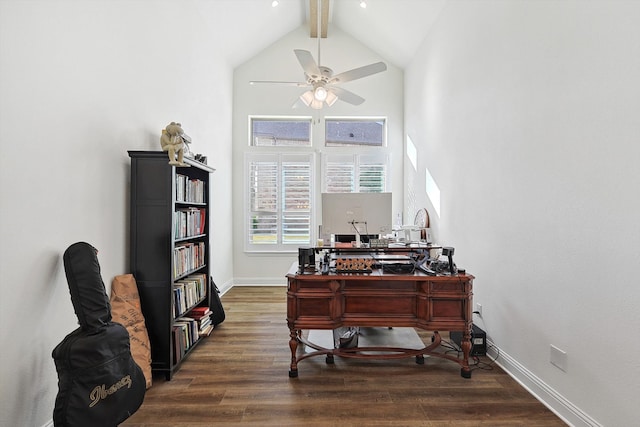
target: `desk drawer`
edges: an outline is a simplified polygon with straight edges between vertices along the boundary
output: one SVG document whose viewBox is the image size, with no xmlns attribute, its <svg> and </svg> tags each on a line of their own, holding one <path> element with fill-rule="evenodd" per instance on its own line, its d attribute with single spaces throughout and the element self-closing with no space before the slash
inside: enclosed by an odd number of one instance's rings
<svg viewBox="0 0 640 427">
<path fill-rule="evenodd" d="M 327 279 L 325 280 L 293 280 L 289 279 L 289 290 L 296 292 L 309 292 L 326 291 L 330 292 L 334 291 L 339 287 L 339 283 L 335 281 Z"/>
<path fill-rule="evenodd" d="M 449 293 L 466 293 L 466 287 L 470 282 L 467 280 L 462 280 L 456 281 L 449 280 L 445 281 L 430 281 L 426 283 L 426 291 L 428 294 Z"/>
<path fill-rule="evenodd" d="M 416 282 L 412 280 L 382 280 L 378 279 L 374 280 L 368 279 L 360 280 L 356 279 L 342 280 L 341 290 L 347 292 L 354 291 L 358 292 L 361 291 L 365 292 L 370 291 L 374 292 L 379 291 L 386 291 L 390 293 L 407 291 L 410 292 L 415 292 L 417 288 Z"/>
<path fill-rule="evenodd" d="M 344 315 L 374 316 L 381 316 L 385 317 L 402 315 L 415 318 L 417 304 L 415 295 L 409 295 L 371 294 L 369 295 L 353 293 L 344 295 Z"/>
</svg>

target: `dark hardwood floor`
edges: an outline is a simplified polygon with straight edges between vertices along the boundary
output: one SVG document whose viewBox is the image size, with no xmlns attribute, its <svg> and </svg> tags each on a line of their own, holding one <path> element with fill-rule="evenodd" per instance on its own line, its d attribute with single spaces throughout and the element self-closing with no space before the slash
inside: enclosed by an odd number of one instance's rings
<svg viewBox="0 0 640 427">
<path fill-rule="evenodd" d="M 323 356 L 307 359 L 299 363 L 299 378 L 288 378 L 290 358 L 289 333 L 286 323 L 286 287 L 235 287 L 222 297 L 227 319 L 196 348 L 169 382 L 162 376 L 155 376 L 153 386 L 148 390 L 142 407 L 121 426 L 136 427 L 269 426 L 302 426 L 317 427 L 340 426 L 421 426 L 430 427 L 453 426 L 459 427 L 478 426 L 566 426 L 563 422 L 497 366 L 490 364 L 491 360 L 483 356 L 473 371 L 471 379 L 461 378 L 459 365 L 443 359 L 425 358 L 425 365 L 418 365 L 413 358 L 386 360 L 335 359 L 335 365 L 327 365 Z M 424 340 L 430 340 L 430 332 L 419 331 Z"/>
</svg>

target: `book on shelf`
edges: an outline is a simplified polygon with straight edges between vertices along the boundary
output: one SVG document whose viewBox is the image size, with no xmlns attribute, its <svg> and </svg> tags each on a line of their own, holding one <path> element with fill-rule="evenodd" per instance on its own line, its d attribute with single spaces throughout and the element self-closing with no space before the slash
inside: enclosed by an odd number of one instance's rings
<svg viewBox="0 0 640 427">
<path fill-rule="evenodd" d="M 205 182 L 199 179 L 191 179 L 187 176 L 180 174 L 176 174 L 176 191 L 175 198 L 177 202 L 196 203 L 205 203 Z"/>
<path fill-rule="evenodd" d="M 195 270 L 204 266 L 206 261 L 205 254 L 205 242 L 188 242 L 177 244 L 174 249 L 174 277 L 178 277 L 192 270 Z"/>
<path fill-rule="evenodd" d="M 212 314 L 212 312 L 208 306 L 200 306 L 198 307 L 194 307 L 191 311 L 191 316 L 197 319 L 202 318 L 200 317 L 206 316 Z"/>
<path fill-rule="evenodd" d="M 206 330 L 209 326 L 213 326 L 211 319 L 208 315 L 198 320 L 199 331 L 201 331 L 202 332 L 205 328 Z"/>
<path fill-rule="evenodd" d="M 178 317 L 191 309 L 199 313 L 199 308 L 194 306 L 202 301 L 205 297 L 207 293 L 206 282 L 207 274 L 193 274 L 173 283 L 173 294 L 174 298 L 173 302 L 174 306 L 174 317 Z"/>
<path fill-rule="evenodd" d="M 213 328 L 211 317 L 212 312 L 209 307 L 205 306 L 200 306 L 192 309 L 187 316 L 196 320 L 197 321 L 199 334 L 201 336 L 208 336 Z"/>
<path fill-rule="evenodd" d="M 206 209 L 199 209 L 200 217 L 199 225 L 200 227 L 199 234 L 201 235 L 205 233 L 206 227 Z"/>
<path fill-rule="evenodd" d="M 182 284 L 173 284 L 173 314 L 174 318 L 175 318 L 182 314 L 186 309 L 186 300 L 184 294 L 184 290 Z"/>
<path fill-rule="evenodd" d="M 173 352 L 174 359 L 174 363 L 178 363 L 184 355 L 185 351 L 184 337 L 183 335 L 182 328 L 178 326 L 173 326 L 172 330 Z"/>
<path fill-rule="evenodd" d="M 184 346 L 185 351 L 195 344 L 195 343 L 199 338 L 199 329 L 196 320 L 186 317 L 182 317 L 177 319 L 173 324 L 181 329 L 184 340 L 185 345 Z"/>
<path fill-rule="evenodd" d="M 206 327 L 206 328 L 199 331 L 199 336 L 201 337 L 205 337 L 210 335 L 214 328 L 215 327 L 211 324 Z"/>
<path fill-rule="evenodd" d="M 180 208 L 175 211 L 174 220 L 174 233 L 176 239 L 182 239 L 201 235 L 205 233 L 206 215 L 206 209 L 193 207 L 186 208 Z"/>
</svg>

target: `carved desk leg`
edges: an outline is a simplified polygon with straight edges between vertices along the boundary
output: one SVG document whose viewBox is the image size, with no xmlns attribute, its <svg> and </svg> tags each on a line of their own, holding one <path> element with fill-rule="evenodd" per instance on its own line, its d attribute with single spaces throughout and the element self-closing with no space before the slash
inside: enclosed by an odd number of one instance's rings
<svg viewBox="0 0 640 427">
<path fill-rule="evenodd" d="M 463 364 L 461 370 L 461 376 L 464 378 L 471 378 L 471 371 L 469 367 L 469 356 L 471 348 L 471 323 L 465 329 L 461 343 L 461 347 L 463 352 Z"/>
<path fill-rule="evenodd" d="M 301 331 L 293 329 L 290 329 L 290 339 L 289 344 L 291 352 L 291 362 L 290 366 L 289 377 L 293 378 L 298 377 L 297 360 L 297 354 L 298 342 L 299 342 L 298 338 Z"/>
</svg>

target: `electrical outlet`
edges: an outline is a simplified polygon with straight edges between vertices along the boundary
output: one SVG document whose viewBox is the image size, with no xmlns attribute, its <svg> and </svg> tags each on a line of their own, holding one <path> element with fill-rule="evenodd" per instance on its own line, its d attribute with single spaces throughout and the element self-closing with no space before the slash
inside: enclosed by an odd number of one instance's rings
<svg viewBox="0 0 640 427">
<path fill-rule="evenodd" d="M 478 316 L 482 317 L 482 304 L 478 303 L 476 305 L 476 311 L 478 312 Z"/>
<path fill-rule="evenodd" d="M 567 370 L 567 353 L 564 351 L 553 345 L 550 345 L 550 363 L 557 367 L 566 373 Z"/>
</svg>

